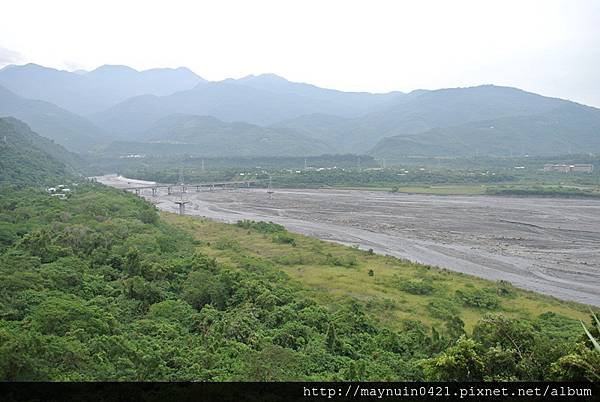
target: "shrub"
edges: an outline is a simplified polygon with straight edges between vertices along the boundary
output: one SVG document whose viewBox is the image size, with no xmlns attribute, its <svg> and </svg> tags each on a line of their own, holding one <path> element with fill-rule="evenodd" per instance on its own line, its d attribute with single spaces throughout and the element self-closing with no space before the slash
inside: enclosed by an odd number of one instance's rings
<svg viewBox="0 0 600 402">
<path fill-rule="evenodd" d="M 158 221 L 159 217 L 155 207 L 147 207 L 142 209 L 141 209 L 139 213 L 138 212 L 138 217 L 143 223 L 148 224 L 156 224 Z"/>
<path fill-rule="evenodd" d="M 353 267 L 358 266 L 358 262 L 355 256 L 348 256 L 340 257 L 334 256 L 331 254 L 327 254 L 326 259 L 326 264 L 330 265 L 348 267 L 346 268 Z"/>
<path fill-rule="evenodd" d="M 462 302 L 465 306 L 492 310 L 497 309 L 500 305 L 498 298 L 493 290 L 489 289 L 466 289 L 462 290 L 457 290 L 456 293 L 457 298 Z"/>
<path fill-rule="evenodd" d="M 260 233 L 267 233 L 265 234 L 274 233 L 285 232 L 284 226 L 271 222 L 258 221 L 248 220 L 241 220 L 236 222 L 236 226 L 246 229 L 254 230 Z"/>
<path fill-rule="evenodd" d="M 273 236 L 273 242 L 280 244 L 291 244 L 292 246 L 296 246 L 296 242 L 294 237 L 293 237 L 287 233 L 279 233 Z"/>
<path fill-rule="evenodd" d="M 513 286 L 510 282 L 502 280 L 501 280 L 497 282 L 497 294 L 500 296 L 510 297 L 515 295 L 515 290 Z"/>
<path fill-rule="evenodd" d="M 434 300 L 427 304 L 427 309 L 433 317 L 446 320 L 458 314 L 458 309 L 450 302 L 446 300 Z"/>
<path fill-rule="evenodd" d="M 427 295 L 433 293 L 434 289 L 434 286 L 432 281 L 428 279 L 416 280 L 415 278 L 410 280 L 404 281 L 400 283 L 400 289 L 408 293 L 419 295 Z"/>
<path fill-rule="evenodd" d="M 215 248 L 219 250 L 224 250 L 228 249 L 235 250 L 240 250 L 240 246 L 238 242 L 237 241 L 225 238 L 221 238 L 215 242 Z"/>
<path fill-rule="evenodd" d="M 315 259 L 309 255 L 295 254 L 286 254 L 288 255 L 279 256 L 275 258 L 275 262 L 282 265 L 306 265 L 314 262 Z"/>
</svg>

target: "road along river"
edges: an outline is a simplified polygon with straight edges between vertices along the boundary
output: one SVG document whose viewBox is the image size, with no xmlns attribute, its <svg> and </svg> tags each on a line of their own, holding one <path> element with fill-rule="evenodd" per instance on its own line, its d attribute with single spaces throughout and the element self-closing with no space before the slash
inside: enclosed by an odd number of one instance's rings
<svg viewBox="0 0 600 402">
<path fill-rule="evenodd" d="M 270 199 L 265 189 L 244 189 L 195 192 L 195 187 L 183 195 L 187 203 L 186 213 L 231 223 L 244 219 L 272 221 L 284 225 L 288 230 L 323 239 L 375 251 L 492 280 L 506 280 L 519 287 L 550 295 L 562 299 L 600 306 L 600 200 L 544 198 L 521 198 L 474 196 L 444 196 L 401 194 L 378 191 L 334 190 L 297 190 L 277 189 Z M 177 212 L 179 207 L 173 202 L 181 199 L 181 193 L 167 194 L 166 189 L 160 189 L 154 197 L 151 190 L 141 191 L 142 195 L 162 210 Z M 141 186 L 153 183 L 108 175 L 97 178 L 99 182 L 119 188 Z"/>
</svg>

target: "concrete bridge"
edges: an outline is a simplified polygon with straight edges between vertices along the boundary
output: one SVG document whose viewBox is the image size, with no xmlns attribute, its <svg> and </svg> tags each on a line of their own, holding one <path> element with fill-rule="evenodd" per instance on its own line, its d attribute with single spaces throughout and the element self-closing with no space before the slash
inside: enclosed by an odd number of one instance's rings
<svg viewBox="0 0 600 402">
<path fill-rule="evenodd" d="M 190 189 L 195 189 L 196 192 L 200 192 L 202 188 L 207 188 L 211 191 L 218 189 L 222 189 L 246 187 L 248 188 L 252 185 L 255 185 L 266 180 L 247 180 L 243 181 L 234 181 L 212 182 L 192 184 L 157 184 L 122 188 L 127 191 L 132 191 L 139 195 L 144 190 L 151 190 L 154 197 L 158 189 L 162 188 L 166 188 L 169 195 L 178 190 L 182 193 L 186 193 Z"/>
</svg>

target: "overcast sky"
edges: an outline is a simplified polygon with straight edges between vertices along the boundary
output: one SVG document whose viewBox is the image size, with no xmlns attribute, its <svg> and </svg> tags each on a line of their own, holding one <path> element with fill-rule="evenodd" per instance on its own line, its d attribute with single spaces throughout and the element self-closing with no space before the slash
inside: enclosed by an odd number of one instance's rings
<svg viewBox="0 0 600 402">
<path fill-rule="evenodd" d="M 337 89 L 377 92 L 493 84 L 514 86 L 546 95 L 561 97 L 600 107 L 600 0 L 471 0 L 415 0 L 365 1 L 341 0 L 272 0 L 157 1 L 109 0 L 3 0 L 0 28 L 0 65 L 32 62 L 60 69 L 92 69 L 104 64 L 124 64 L 139 69 L 186 66 L 206 79 L 213 80 L 263 73 L 274 73 L 292 80 Z"/>
</svg>

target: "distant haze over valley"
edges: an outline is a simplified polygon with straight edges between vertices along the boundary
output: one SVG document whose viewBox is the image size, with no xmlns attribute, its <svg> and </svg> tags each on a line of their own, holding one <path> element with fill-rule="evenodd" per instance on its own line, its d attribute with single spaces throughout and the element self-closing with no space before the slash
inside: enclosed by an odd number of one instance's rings
<svg viewBox="0 0 600 402">
<path fill-rule="evenodd" d="M 256 75 L 214 82 L 205 80 L 187 68 L 136 70 L 126 66 L 106 65 L 91 71 L 62 71 L 33 64 L 7 66 L 0 70 L 0 117 L 14 117 L 27 123 L 32 130 L 72 151 L 119 157 L 130 154 L 150 155 L 239 156 L 303 156 L 352 153 L 392 159 L 410 156 L 510 156 L 600 152 L 600 109 L 556 98 L 551 98 L 509 87 L 486 85 L 472 87 L 375 94 L 364 92 L 346 92 L 293 82 L 273 74 Z"/>
</svg>

